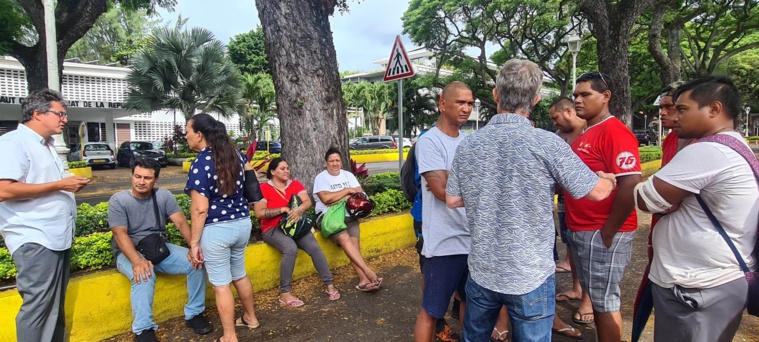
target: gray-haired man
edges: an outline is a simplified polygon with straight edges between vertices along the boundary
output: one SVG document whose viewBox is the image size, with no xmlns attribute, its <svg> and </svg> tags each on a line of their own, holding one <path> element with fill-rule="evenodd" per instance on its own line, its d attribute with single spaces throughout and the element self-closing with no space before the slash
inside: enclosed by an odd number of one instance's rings
<svg viewBox="0 0 759 342">
<path fill-rule="evenodd" d="M 458 147 L 448 180 L 446 202 L 450 208 L 465 206 L 471 234 L 471 249 L 468 262 L 470 274 L 466 287 L 468 303 L 464 321 L 464 338 L 467 342 L 488 340 L 502 304 L 507 306 L 511 320 L 514 341 L 550 341 L 555 305 L 555 285 L 552 249 L 554 238 L 554 229 L 552 201 L 556 182 L 573 196 L 601 200 L 609 196 L 615 184 L 613 176 L 605 173 L 594 174 L 571 151 L 568 145 L 553 133 L 532 127 L 528 117 L 532 108 L 540 99 L 539 90 L 542 83 L 542 71 L 535 63 L 525 60 L 512 59 L 507 61 L 499 73 L 493 95 L 498 105 L 498 114 L 491 119 L 488 125 L 466 138 Z"/>
</svg>

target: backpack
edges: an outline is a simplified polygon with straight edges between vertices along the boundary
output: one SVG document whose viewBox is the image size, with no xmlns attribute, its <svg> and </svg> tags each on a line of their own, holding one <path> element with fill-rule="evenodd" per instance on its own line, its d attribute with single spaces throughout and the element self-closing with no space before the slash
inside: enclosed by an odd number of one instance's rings
<svg viewBox="0 0 759 342">
<path fill-rule="evenodd" d="M 418 171 L 416 163 L 415 150 L 416 144 L 413 144 L 408 153 L 407 158 L 404 162 L 401 168 L 400 175 L 401 189 L 403 192 L 404 196 L 409 202 L 413 203 L 419 190 L 420 186 L 416 180 L 417 171 Z"/>
</svg>

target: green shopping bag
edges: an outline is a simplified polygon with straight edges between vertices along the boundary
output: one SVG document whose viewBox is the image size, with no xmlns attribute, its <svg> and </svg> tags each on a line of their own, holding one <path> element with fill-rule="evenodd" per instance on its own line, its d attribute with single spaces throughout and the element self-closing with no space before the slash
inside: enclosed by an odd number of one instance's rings
<svg viewBox="0 0 759 342">
<path fill-rule="evenodd" d="M 339 202 L 331 206 L 323 215 L 321 223 L 321 234 L 325 237 L 329 237 L 348 228 L 345 223 L 345 206 L 346 202 L 344 199 Z"/>
</svg>

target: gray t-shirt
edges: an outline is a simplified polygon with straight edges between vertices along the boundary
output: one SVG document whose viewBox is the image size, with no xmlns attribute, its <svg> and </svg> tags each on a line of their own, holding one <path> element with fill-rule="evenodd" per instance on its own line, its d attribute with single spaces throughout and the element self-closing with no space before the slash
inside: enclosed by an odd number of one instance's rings
<svg viewBox="0 0 759 342">
<path fill-rule="evenodd" d="M 422 230 L 424 241 L 422 255 L 428 257 L 469 254 L 470 250 L 470 234 L 464 208 L 449 209 L 445 202 L 437 199 L 431 191 L 427 189 L 426 179 L 422 176 L 422 184 L 420 188 L 422 192 Z M 456 150 L 467 135 L 460 130 L 458 137 L 451 137 L 440 131 L 437 127 L 433 127 L 416 142 L 416 158 L 420 175 L 429 171 L 443 170 L 450 171 Z"/>
<path fill-rule="evenodd" d="M 167 217 L 181 211 L 172 193 L 164 189 L 156 189 L 156 195 L 161 223 L 161 230 L 156 226 L 154 208 L 152 197 L 145 200 L 135 198 L 128 189 L 115 194 L 110 197 L 108 215 L 109 227 L 124 226 L 128 228 L 127 233 L 135 246 L 143 238 L 155 232 L 165 232 L 165 226 L 167 221 Z M 116 256 L 120 253 L 115 239 L 112 239 L 112 248 Z"/>
<path fill-rule="evenodd" d="M 559 184 L 575 198 L 585 197 L 600 180 L 571 150 L 569 145 L 552 133 L 541 129 L 533 128 L 527 118 L 516 114 L 500 114 L 493 117 L 486 126 L 468 137 L 459 147 L 450 173 L 446 190 L 447 194 L 463 197 L 471 231 L 471 250 L 468 260 L 471 279 L 479 285 L 492 291 L 512 295 L 522 295 L 533 291 L 555 272 L 552 250 L 555 240 L 555 229 L 553 217 L 553 198 L 555 184 Z"/>
</svg>

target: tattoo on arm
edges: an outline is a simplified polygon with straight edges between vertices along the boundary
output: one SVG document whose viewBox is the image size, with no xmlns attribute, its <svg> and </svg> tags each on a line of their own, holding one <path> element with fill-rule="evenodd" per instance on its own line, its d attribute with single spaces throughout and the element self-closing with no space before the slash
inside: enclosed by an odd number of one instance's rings
<svg viewBox="0 0 759 342">
<path fill-rule="evenodd" d="M 266 219 L 270 219 L 280 215 L 281 213 L 281 209 L 277 208 L 278 209 L 266 209 L 265 213 L 265 217 Z"/>
</svg>

